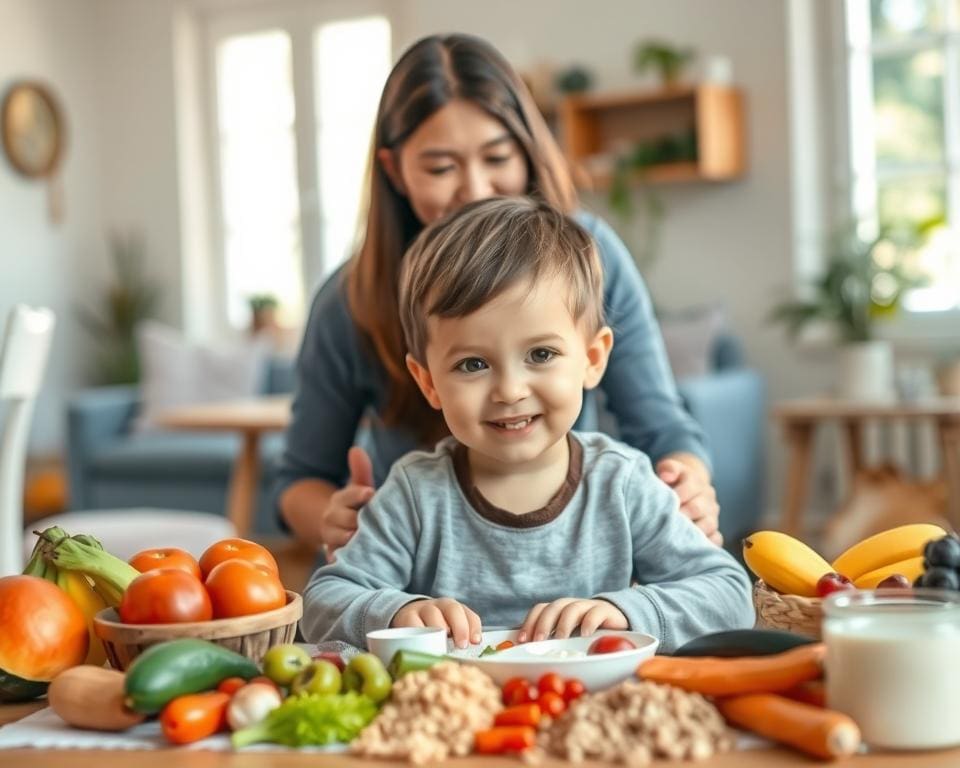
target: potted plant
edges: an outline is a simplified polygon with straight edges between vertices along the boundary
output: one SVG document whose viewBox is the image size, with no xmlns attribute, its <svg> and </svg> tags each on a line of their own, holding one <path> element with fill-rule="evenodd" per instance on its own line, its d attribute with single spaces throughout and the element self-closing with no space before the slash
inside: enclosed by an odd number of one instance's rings
<svg viewBox="0 0 960 768">
<path fill-rule="evenodd" d="M 838 394 L 846 399 L 867 400 L 888 400 L 894 398 L 893 354 L 889 341 L 876 339 L 876 323 L 895 314 L 905 291 L 923 284 L 925 279 L 907 267 L 908 258 L 917 245 L 917 233 L 909 229 L 884 229 L 873 239 L 863 239 L 852 225 L 833 236 L 824 272 L 808 286 L 809 297 L 784 302 L 774 307 L 770 315 L 772 321 L 785 324 L 789 335 L 794 338 L 811 323 L 823 323 L 833 327 L 841 342 L 838 377 Z"/>
<path fill-rule="evenodd" d="M 138 382 L 140 375 L 135 333 L 138 324 L 143 320 L 154 317 L 160 300 L 160 289 L 157 283 L 145 276 L 144 269 L 146 258 L 142 236 L 135 233 L 111 235 L 109 239 L 110 253 L 115 272 L 113 283 L 107 286 L 102 296 L 102 308 L 97 312 L 82 307 L 78 309 L 79 320 L 99 345 L 96 360 L 96 379 L 103 384 L 129 384 Z"/>
<path fill-rule="evenodd" d="M 256 294 L 248 297 L 248 302 L 251 312 L 251 333 L 255 334 L 265 330 L 277 329 L 276 312 L 278 301 L 272 294 Z"/>
<path fill-rule="evenodd" d="M 692 59 L 695 53 L 693 48 L 677 48 L 665 42 L 654 40 L 648 40 L 638 43 L 634 51 L 634 68 L 641 75 L 650 69 L 656 70 L 664 87 L 672 87 L 677 83 L 683 70 Z"/>
</svg>

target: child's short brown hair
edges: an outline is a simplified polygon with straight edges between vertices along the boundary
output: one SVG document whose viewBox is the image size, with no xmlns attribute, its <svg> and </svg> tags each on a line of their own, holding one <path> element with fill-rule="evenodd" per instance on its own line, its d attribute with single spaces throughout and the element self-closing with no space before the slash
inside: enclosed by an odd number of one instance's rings
<svg viewBox="0 0 960 768">
<path fill-rule="evenodd" d="M 423 230 L 404 255 L 400 276 L 399 299 L 400 317 L 408 350 L 418 362 L 424 362 L 427 342 L 427 318 L 431 315 L 449 318 L 465 316 L 477 310 L 522 279 L 536 280 L 541 277 L 561 276 L 569 285 L 569 308 L 575 321 L 585 320 L 591 333 L 603 327 L 603 299 L 602 270 L 596 248 L 589 233 L 570 217 L 542 202 L 524 197 L 498 197 L 469 204 Z"/>
</svg>

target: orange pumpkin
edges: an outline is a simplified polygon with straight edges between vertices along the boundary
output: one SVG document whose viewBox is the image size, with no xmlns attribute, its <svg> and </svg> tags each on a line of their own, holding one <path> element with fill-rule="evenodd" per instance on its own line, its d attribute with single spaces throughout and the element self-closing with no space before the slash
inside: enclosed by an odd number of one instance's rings
<svg viewBox="0 0 960 768">
<path fill-rule="evenodd" d="M 24 700 L 42 694 L 50 680 L 65 669 L 83 663 L 87 654 L 89 639 L 86 620 L 77 605 L 53 583 L 34 576 L 19 575 L 0 578 L 0 701 Z"/>
</svg>

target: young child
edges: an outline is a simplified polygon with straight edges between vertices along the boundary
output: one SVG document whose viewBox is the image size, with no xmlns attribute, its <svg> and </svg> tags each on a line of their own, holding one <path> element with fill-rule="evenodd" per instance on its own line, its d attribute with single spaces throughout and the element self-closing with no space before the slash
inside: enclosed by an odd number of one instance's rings
<svg viewBox="0 0 960 768">
<path fill-rule="evenodd" d="M 747 575 L 730 555 L 714 545 L 678 510 L 677 495 L 656 476 L 646 455 L 599 433 L 572 434 L 584 391 L 600 383 L 613 342 L 612 330 L 603 324 L 601 266 L 590 236 L 575 221 L 543 204 L 523 198 L 494 198 L 467 206 L 423 231 L 404 257 L 400 287 L 400 313 L 408 349 L 407 366 L 431 406 L 441 410 L 451 434 L 431 452 L 413 452 L 395 463 L 385 483 L 361 512 L 358 530 L 332 563 L 318 570 L 305 590 L 302 629 L 308 642 L 338 639 L 363 647 L 366 632 L 390 626 L 446 627 L 458 647 L 480 642 L 481 626 L 521 626 L 521 641 L 592 634 L 598 627 L 645 632 L 660 638 L 660 650 L 668 652 L 696 636 L 715 631 L 753 626 L 754 617 Z"/>
</svg>

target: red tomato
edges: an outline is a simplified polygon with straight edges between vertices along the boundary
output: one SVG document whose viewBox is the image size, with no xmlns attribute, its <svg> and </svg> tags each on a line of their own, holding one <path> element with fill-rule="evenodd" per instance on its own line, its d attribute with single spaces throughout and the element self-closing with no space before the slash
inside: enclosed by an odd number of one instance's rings
<svg viewBox="0 0 960 768">
<path fill-rule="evenodd" d="M 145 550 L 137 553 L 129 560 L 129 564 L 141 573 L 158 569 L 179 569 L 191 574 L 197 578 L 201 579 L 201 572 L 200 567 L 195 558 L 188 552 L 182 549 L 174 548 L 160 548 Z"/>
<path fill-rule="evenodd" d="M 588 655 L 603 654 L 636 649 L 636 645 L 630 639 L 617 635 L 602 635 L 592 642 L 588 649 Z"/>
<path fill-rule="evenodd" d="M 561 715 L 566 710 L 566 703 L 560 694 L 551 690 L 540 694 L 540 696 L 537 702 L 543 714 L 555 719 Z"/>
<path fill-rule="evenodd" d="M 223 618 L 241 616 L 265 612 L 282 607 L 286 604 L 286 592 L 278 577 L 266 568 L 241 559 L 232 559 L 219 563 L 208 575 L 205 584 L 213 609 L 214 618 Z"/>
<path fill-rule="evenodd" d="M 569 679 L 565 682 L 563 694 L 564 701 L 569 705 L 569 703 L 577 699 L 585 693 L 585 687 L 582 682 L 576 679 Z"/>
<path fill-rule="evenodd" d="M 511 706 L 535 702 L 538 697 L 538 692 L 537 688 L 524 678 L 517 677 L 507 680 L 502 689 L 503 701 L 506 706 Z"/>
<path fill-rule="evenodd" d="M 537 687 L 541 697 L 544 693 L 553 692 L 562 695 L 564 688 L 564 681 L 557 673 L 546 673 L 538 680 Z"/>
<path fill-rule="evenodd" d="M 128 586 L 122 597 L 119 609 L 120 618 L 123 623 L 134 624 L 158 624 L 192 622 L 210 620 L 213 616 L 210 598 L 202 583 L 192 575 L 177 569 L 149 570 L 135 578 Z"/>
<path fill-rule="evenodd" d="M 217 686 L 216 690 L 223 693 L 226 693 L 231 696 L 248 683 L 247 681 L 241 677 L 229 677 L 224 680 Z"/>
<path fill-rule="evenodd" d="M 275 575 L 279 577 L 279 570 L 275 559 L 268 549 L 254 542 L 238 538 L 220 540 L 210 546 L 201 556 L 199 563 L 204 580 L 208 577 L 211 571 L 219 564 L 230 559 L 241 559 L 265 567 Z"/>
</svg>

